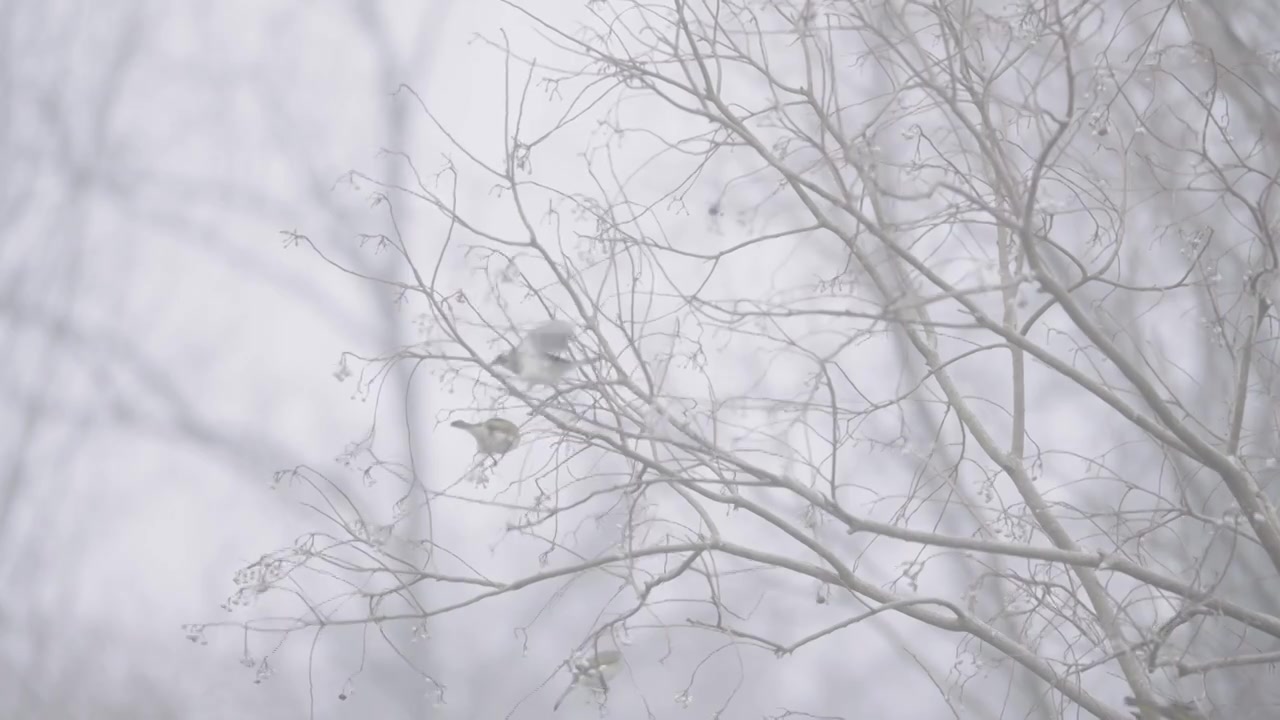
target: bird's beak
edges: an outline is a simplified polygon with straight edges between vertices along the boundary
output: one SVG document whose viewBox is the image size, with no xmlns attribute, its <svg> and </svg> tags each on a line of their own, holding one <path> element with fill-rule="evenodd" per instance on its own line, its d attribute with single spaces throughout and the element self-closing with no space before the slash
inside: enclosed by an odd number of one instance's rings
<svg viewBox="0 0 1280 720">
<path fill-rule="evenodd" d="M 465 430 L 469 428 L 470 424 L 465 421 L 461 420 L 456 420 L 451 423 L 452 427 L 460 428 Z"/>
</svg>

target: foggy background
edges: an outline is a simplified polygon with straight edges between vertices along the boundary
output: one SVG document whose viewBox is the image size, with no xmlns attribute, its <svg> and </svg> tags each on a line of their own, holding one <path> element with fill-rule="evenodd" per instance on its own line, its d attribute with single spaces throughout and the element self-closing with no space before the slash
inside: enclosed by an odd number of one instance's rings
<svg viewBox="0 0 1280 720">
<path fill-rule="evenodd" d="M 376 355 L 419 339 L 413 316 L 391 291 L 354 277 L 289 241 L 289 231 L 303 232 L 348 267 L 376 276 L 399 273 L 394 254 L 372 252 L 351 239 L 388 231 L 388 220 L 356 173 L 408 183 L 402 152 L 430 168 L 444 151 L 407 84 L 465 144 L 502 148 L 502 57 L 475 37 L 506 29 L 514 47 L 538 47 L 529 20 L 489 0 L 143 1 L 12 0 L 0 3 L 0 404 L 0 718 L 458 718 L 545 717 L 567 678 L 555 672 L 592 608 L 570 604 L 542 614 L 554 587 L 501 597 L 447 617 L 400 656 L 368 628 L 339 628 L 285 638 L 251 638 L 247 662 L 243 634 L 225 628 L 188 634 L 183 625 L 233 619 L 223 608 L 238 569 L 317 526 L 305 490 L 272 481 L 277 470 L 304 464 L 323 470 L 385 510 L 401 492 L 392 482 L 366 482 L 339 458 L 368 431 L 376 403 L 341 375 L 341 352 Z M 639 641 L 609 706 L 611 718 L 709 717 L 732 696 L 725 718 L 781 715 L 785 708 L 869 718 L 952 717 L 920 667 L 942 668 L 932 680 L 946 686 L 948 665 L 977 688 L 1004 685 L 944 634 L 929 662 L 886 651 L 922 630 L 898 616 L 781 660 L 760 652 L 722 652 L 698 675 L 699 662 L 727 644 L 720 637 L 692 639 L 699 653 L 669 657 L 660 639 Z M 409 385 L 409 369 L 393 372 L 375 410 L 413 449 L 429 482 L 447 486 L 464 473 L 473 451 L 468 439 L 447 427 L 444 409 L 467 406 L 437 381 Z M 514 578 L 537 563 L 531 547 L 502 545 L 503 516 L 478 510 L 437 517 L 438 527 Z M 1063 446 L 1088 447 L 1109 429 L 1082 421 L 1065 401 L 1032 409 Z M 433 257 L 443 226 L 401 200 L 398 229 Z M 694 234 L 712 229 L 708 196 L 688 199 L 694 211 L 671 231 Z M 826 590 L 803 586 L 792 600 L 807 623 L 826 612 L 813 601 Z M 550 19 L 571 25 L 587 2 L 534 4 Z M 492 198 L 491 186 L 464 176 L 460 192 L 474 208 Z M 757 620 L 784 629 L 798 620 L 774 607 Z M 570 700 L 559 717 L 598 717 L 596 708 Z M 1114 677 L 1094 680 L 1112 703 L 1124 689 Z M 450 285 L 465 286 L 466 263 L 449 259 Z M 801 261 L 819 266 L 839 260 L 807 249 Z M 889 357 L 857 369 L 863 373 L 888 372 Z M 889 555 L 866 561 L 871 571 L 894 565 Z M 761 253 L 753 262 L 771 267 L 781 259 Z M 285 607 L 269 604 L 247 610 L 250 616 Z M 974 372 L 979 381 L 1002 373 L 985 367 Z M 741 292 L 750 292 L 755 277 L 743 273 Z"/>
<path fill-rule="evenodd" d="M 37 2 L 0 2 L 0 385 L 0 665 L 0 718 L 306 718 L 306 647 L 283 650 L 279 674 L 256 686 L 233 633 L 201 646 L 185 641 L 181 624 L 220 619 L 235 570 L 262 553 L 291 541 L 310 524 L 295 499 L 269 490 L 273 471 L 302 462 L 326 465 L 368 427 L 367 407 L 333 377 L 341 350 L 386 348 L 410 330 L 390 296 L 322 265 L 313 255 L 286 248 L 279 231 L 298 228 L 343 239 L 376 224 L 363 194 L 342 191 L 341 179 L 349 170 L 381 171 L 380 148 L 414 150 L 405 104 L 391 95 L 404 82 L 463 117 L 480 116 L 495 99 L 470 90 L 487 71 L 481 52 L 466 63 L 454 62 L 477 29 L 497 21 L 493 8 L 455 2 Z M 317 649 L 316 717 L 407 717 L 424 704 L 425 689 L 389 670 L 345 705 L 336 699 L 347 674 L 348 643 Z M 485 659 L 468 653 L 464 663 L 478 667 Z"/>
<path fill-rule="evenodd" d="M 296 637 L 270 656 L 274 674 L 258 683 L 258 664 L 242 665 L 242 637 L 234 631 L 209 632 L 189 643 L 183 625 L 231 619 L 220 606 L 234 592 L 234 572 L 317 525 L 298 495 L 273 485 L 275 471 L 303 463 L 334 472 L 347 445 L 368 432 L 372 402 L 335 377 L 342 351 L 375 354 L 414 340 L 414 326 L 392 293 L 340 272 L 287 241 L 283 231 L 297 230 L 338 251 L 337 258 L 373 274 L 394 269 L 395 257 L 361 252 L 351 238 L 388 229 L 366 189 L 352 188 L 349 172 L 401 179 L 405 168 L 383 149 L 435 160 L 445 148 L 423 146 L 425 119 L 399 86 L 410 85 L 466 142 L 502 144 L 501 59 L 475 37 L 504 27 L 517 39 L 530 24 L 492 2 L 365 0 L 203 2 L 19 0 L 0 4 L 0 467 L 0 710 L 3 718 L 191 718 L 502 717 L 554 672 L 568 644 L 523 658 L 510 613 L 533 616 L 543 598 L 504 599 L 460 616 L 413 646 L 413 659 L 448 687 L 444 698 L 373 635 L 361 674 L 362 633 L 333 631 L 316 644 Z M 466 470 L 472 447 L 433 415 L 433 399 L 416 384 L 415 446 L 445 485 Z M 541 717 L 566 681 L 561 673 L 526 714 Z M 572 18 L 580 3 L 548 3 L 547 18 Z M 402 231 L 434 244 L 405 206 Z M 570 700 L 560 716 L 594 717 L 598 711 Z M 385 486 L 362 489 L 389 504 L 399 493 Z M 501 524 L 477 529 L 477 542 L 494 543 Z M 250 654 L 259 663 L 275 639 L 255 642 Z"/>
</svg>

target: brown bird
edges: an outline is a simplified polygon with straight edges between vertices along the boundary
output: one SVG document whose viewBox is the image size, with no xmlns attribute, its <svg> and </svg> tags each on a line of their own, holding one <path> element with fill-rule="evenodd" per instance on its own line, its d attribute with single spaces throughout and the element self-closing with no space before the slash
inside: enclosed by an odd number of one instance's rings
<svg viewBox="0 0 1280 720">
<path fill-rule="evenodd" d="M 596 692 L 607 693 L 609 689 L 607 681 L 616 676 L 621 667 L 622 655 L 618 650 L 604 649 L 593 655 L 577 658 L 568 664 L 572 675 L 571 683 L 555 702 L 553 711 L 557 710 L 563 702 L 575 688 L 584 687 Z"/>
<path fill-rule="evenodd" d="M 477 450 L 476 454 L 493 456 L 507 453 L 518 445 L 520 438 L 519 428 L 513 423 L 502 418 L 494 417 L 479 423 L 472 423 L 461 420 L 457 420 L 451 423 L 452 426 L 463 430 L 472 435 L 476 442 Z"/>
</svg>

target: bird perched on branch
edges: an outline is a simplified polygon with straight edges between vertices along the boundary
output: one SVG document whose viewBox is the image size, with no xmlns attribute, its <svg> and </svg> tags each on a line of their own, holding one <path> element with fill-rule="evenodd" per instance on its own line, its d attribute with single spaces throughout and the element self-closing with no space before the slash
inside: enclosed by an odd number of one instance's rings
<svg viewBox="0 0 1280 720">
<path fill-rule="evenodd" d="M 520 432 L 518 427 L 510 421 L 496 416 L 479 423 L 472 423 L 461 420 L 452 421 L 451 426 L 461 429 L 472 435 L 476 442 L 477 450 L 477 455 L 487 455 L 492 456 L 505 454 L 517 446 L 520 439 Z"/>
<path fill-rule="evenodd" d="M 581 687 L 604 693 L 609 692 L 608 680 L 616 676 L 621 667 L 622 655 L 619 651 L 606 649 L 586 656 L 577 658 L 567 663 L 572 674 L 571 683 L 555 702 L 553 711 L 557 710 L 570 693 L 575 689 Z"/>
<path fill-rule="evenodd" d="M 575 333 L 574 327 L 569 323 L 559 320 L 549 320 L 529 331 L 513 350 L 500 354 L 492 361 L 493 365 L 503 368 L 531 383 L 553 385 L 572 369 L 583 363 L 564 356 Z"/>
</svg>

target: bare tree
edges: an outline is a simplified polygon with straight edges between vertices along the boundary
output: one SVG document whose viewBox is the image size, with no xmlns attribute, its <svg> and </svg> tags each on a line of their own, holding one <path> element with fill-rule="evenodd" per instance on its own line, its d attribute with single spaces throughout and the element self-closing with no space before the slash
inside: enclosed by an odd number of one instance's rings
<svg viewBox="0 0 1280 720">
<path fill-rule="evenodd" d="M 403 484 L 397 518 L 423 506 L 431 521 L 416 535 L 311 466 L 279 476 L 306 490 L 325 527 L 246 569 L 236 602 L 282 590 L 302 601 L 296 611 L 234 623 L 255 636 L 372 627 L 396 647 L 480 606 L 526 595 L 545 605 L 526 622 L 509 622 L 523 648 L 558 646 L 569 682 L 624 701 L 620 713 L 663 717 L 654 688 L 673 685 L 675 702 L 738 718 L 758 699 L 790 697 L 782 686 L 745 685 L 777 655 L 840 657 L 843 671 L 811 677 L 806 707 L 780 701 L 774 717 L 859 716 L 875 707 L 886 717 L 1272 718 L 1280 698 L 1262 679 L 1279 656 L 1276 382 L 1274 342 L 1277 65 L 1234 22 L 1181 2 L 669 2 L 588 2 L 588 21 L 572 28 L 508 2 L 530 37 L 486 39 L 506 60 L 502 148 L 454 145 L 443 163 L 405 156 L 411 182 L 357 175 L 393 220 L 405 204 L 435 210 L 440 246 L 397 231 L 361 241 L 399 259 L 399 271 L 365 278 L 401 293 L 422 327 L 422 342 L 343 362 L 366 392 L 397 365 L 428 366 L 463 420 L 499 415 L 520 425 L 519 448 L 443 484 L 412 459 L 380 456 L 369 443 L 353 470 Z M 494 355 L 514 350 L 527 367 L 558 348 L 522 340 L 551 318 L 576 328 L 552 383 Z M 459 527 L 492 518 L 505 535 L 491 553 Z M 609 679 L 592 660 L 620 650 L 624 672 Z M 421 106 L 442 141 L 456 137 L 437 109 Z M 1268 7 L 1237 3 L 1234 17 L 1264 17 Z M 843 691 L 855 669 L 878 686 Z M 303 233 L 291 239 L 332 257 Z"/>
</svg>

